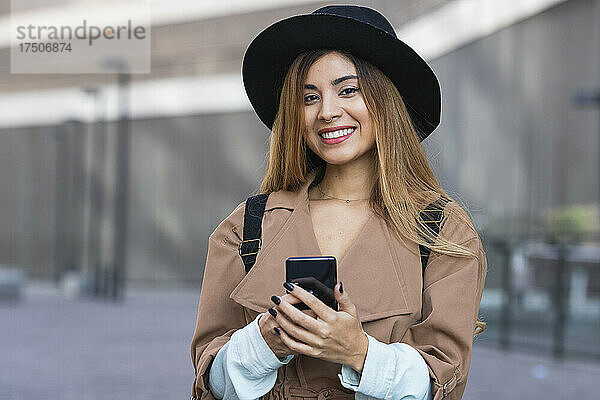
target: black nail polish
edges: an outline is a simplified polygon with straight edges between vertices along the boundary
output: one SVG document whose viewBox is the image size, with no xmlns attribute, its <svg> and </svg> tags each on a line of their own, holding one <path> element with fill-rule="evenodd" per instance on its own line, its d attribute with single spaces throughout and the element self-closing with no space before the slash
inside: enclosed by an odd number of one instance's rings
<svg viewBox="0 0 600 400">
<path fill-rule="evenodd" d="M 273 308 L 269 308 L 268 310 L 270 314 L 274 317 L 278 316 L 277 315 L 277 311 Z"/>
<path fill-rule="evenodd" d="M 283 284 L 284 288 L 290 291 L 292 291 L 294 288 L 294 286 L 288 282 L 284 282 Z"/>
<path fill-rule="evenodd" d="M 272 296 L 271 299 L 276 305 L 279 305 L 281 301 L 279 297 L 275 296 Z"/>
<path fill-rule="evenodd" d="M 340 281 L 340 285 L 339 289 L 340 293 L 343 293 L 343 283 L 341 282 Z"/>
<path fill-rule="evenodd" d="M 274 327 L 274 331 L 279 335 L 281 335 L 280 331 L 278 327 Z"/>
</svg>

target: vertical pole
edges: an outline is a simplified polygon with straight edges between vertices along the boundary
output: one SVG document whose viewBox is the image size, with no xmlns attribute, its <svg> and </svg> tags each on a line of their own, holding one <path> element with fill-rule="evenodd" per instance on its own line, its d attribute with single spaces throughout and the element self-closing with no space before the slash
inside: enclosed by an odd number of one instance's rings
<svg viewBox="0 0 600 400">
<path fill-rule="evenodd" d="M 568 253 L 566 244 L 558 243 L 558 262 L 555 276 L 554 299 L 554 303 L 556 310 L 556 317 L 553 332 L 553 353 L 556 358 L 563 359 L 565 354 L 565 333 L 567 318 L 567 309 L 568 289 L 570 282 L 569 266 L 567 260 Z"/>
<path fill-rule="evenodd" d="M 130 124 L 129 118 L 128 95 L 128 90 L 130 79 L 130 73 L 118 73 L 119 101 L 119 109 L 120 115 L 118 124 L 117 151 L 117 178 L 116 182 L 114 224 L 115 228 L 114 243 L 114 257 L 113 272 L 111 277 L 112 295 L 113 300 L 123 300 L 124 296 L 126 272 L 126 255 L 127 243 L 128 195 Z"/>
<path fill-rule="evenodd" d="M 98 298 L 103 291 L 101 269 L 101 253 L 102 243 L 101 228 L 103 212 L 104 194 L 104 158 L 106 143 L 106 132 L 102 130 L 101 117 L 99 102 L 99 96 L 98 89 L 90 89 L 86 92 L 92 95 L 95 108 L 95 118 L 91 130 L 91 140 L 93 150 L 91 156 L 91 163 L 89 185 L 89 193 L 90 205 L 89 209 L 88 244 L 87 263 L 92 275 L 92 284 L 90 288 L 90 294 Z"/>
<path fill-rule="evenodd" d="M 55 184 L 55 196 L 54 223 L 55 227 L 54 244 L 54 279 L 57 286 L 60 282 L 60 279 L 65 267 L 66 261 L 67 223 L 67 218 L 66 214 L 67 210 L 67 186 L 69 182 L 67 178 L 69 167 L 69 151 L 67 130 L 65 124 L 58 127 L 55 134 L 56 144 Z"/>
<path fill-rule="evenodd" d="M 511 325 L 511 314 L 513 307 L 512 279 L 511 256 L 511 249 L 507 239 L 500 239 L 497 243 L 498 248 L 503 258 L 503 270 L 502 289 L 503 297 L 500 322 L 500 334 L 499 341 L 502 349 L 507 350 L 510 348 Z"/>
</svg>

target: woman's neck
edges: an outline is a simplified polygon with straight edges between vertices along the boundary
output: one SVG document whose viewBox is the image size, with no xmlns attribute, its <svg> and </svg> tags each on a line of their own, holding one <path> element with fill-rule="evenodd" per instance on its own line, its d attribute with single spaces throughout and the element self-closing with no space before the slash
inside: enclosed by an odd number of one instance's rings
<svg viewBox="0 0 600 400">
<path fill-rule="evenodd" d="M 371 162 L 365 162 L 361 163 L 351 163 L 340 165 L 327 164 L 324 176 L 318 186 L 315 194 L 313 198 L 331 198 L 355 200 L 370 198 L 373 184 L 374 168 Z"/>
</svg>

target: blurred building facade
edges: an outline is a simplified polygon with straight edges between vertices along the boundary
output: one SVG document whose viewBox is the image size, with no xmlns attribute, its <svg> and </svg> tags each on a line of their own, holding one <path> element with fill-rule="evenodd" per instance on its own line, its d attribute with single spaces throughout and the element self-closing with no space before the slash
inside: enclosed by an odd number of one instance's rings
<svg viewBox="0 0 600 400">
<path fill-rule="evenodd" d="M 516 291 L 527 288 L 524 303 L 510 306 L 527 313 L 524 319 L 552 327 L 554 317 L 538 320 L 535 310 L 553 309 L 554 270 L 542 267 L 542 274 L 551 274 L 548 286 L 525 266 L 553 256 L 547 251 L 537 251 L 536 243 L 552 241 L 566 229 L 576 247 L 569 265 L 568 285 L 574 284 L 566 307 L 586 323 L 585 333 L 597 328 L 600 317 L 598 207 L 600 188 L 600 114 L 598 106 L 582 106 L 575 100 L 579 92 L 600 88 L 600 0 L 539 1 L 540 6 L 465 39 L 459 39 L 427 56 L 442 85 L 442 123 L 424 145 L 441 185 L 470 212 L 488 250 L 489 272 L 482 308 L 486 319 L 501 325 L 501 310 L 506 307 L 506 281 Z M 152 74 L 130 77 L 130 132 L 126 279 L 129 283 L 161 286 L 200 285 L 209 234 L 232 209 L 256 190 L 265 167 L 268 132 L 253 113 L 243 93 L 240 69 L 244 50 L 255 35 L 271 23 L 296 13 L 307 13 L 332 2 L 288 1 L 276 6 L 268 2 L 255 10 L 233 9 L 190 20 L 173 21 L 152 27 Z M 115 75 L 10 75 L 8 47 L 0 48 L 0 164 L 3 186 L 0 197 L 0 263 L 23 266 L 30 278 L 59 280 L 69 271 L 79 271 L 90 280 L 113 261 L 117 135 L 116 80 Z M 489 8 L 505 2 L 372 0 L 356 2 L 382 11 L 400 33 L 431 32 L 430 42 L 455 34 L 460 26 L 491 18 Z M 480 13 L 458 14 L 460 7 L 481 3 Z M 599 338 L 590 335 L 588 343 L 600 353 Z M 497 339 L 503 332 L 490 330 Z M 564 333 L 577 338 L 579 331 Z"/>
<path fill-rule="evenodd" d="M 152 74 L 131 74 L 129 112 L 132 118 L 131 129 L 127 251 L 127 279 L 132 282 L 152 284 L 198 284 L 202 276 L 208 236 L 216 226 L 233 208 L 256 190 L 265 166 L 268 132 L 251 110 L 241 83 L 241 61 L 247 45 L 266 26 L 290 15 L 309 12 L 329 3 L 306 1 L 257 1 L 253 10 L 219 7 L 198 13 L 197 20 L 190 20 L 182 10 L 181 20 L 152 27 Z M 10 74 L 9 48 L 0 48 L 0 104 L 5 111 L 0 122 L 0 139 L 4 152 L 1 162 L 6 186 L 14 189 L 3 191 L 0 203 L 3 224 L 0 233 L 0 263 L 23 265 L 33 279 L 59 279 L 67 270 L 83 270 L 91 274 L 96 265 L 110 263 L 113 252 L 116 148 L 118 132 L 117 86 L 114 74 L 68 75 Z M 418 1 L 367 1 L 360 4 L 376 8 L 399 24 L 420 16 L 444 3 L 439 0 Z"/>
</svg>

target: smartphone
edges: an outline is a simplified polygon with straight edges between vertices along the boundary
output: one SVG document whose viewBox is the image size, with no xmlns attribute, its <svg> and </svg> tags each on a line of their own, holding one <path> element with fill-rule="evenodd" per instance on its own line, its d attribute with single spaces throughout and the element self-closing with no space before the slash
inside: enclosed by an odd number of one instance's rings
<svg viewBox="0 0 600 400">
<path fill-rule="evenodd" d="M 290 257 L 286 259 L 286 281 L 298 284 L 301 287 L 314 295 L 334 310 L 338 312 L 338 304 L 334 296 L 334 288 L 337 282 L 337 265 L 335 257 L 331 256 L 320 256 L 316 257 Z M 307 310 L 310 308 L 303 303 L 299 303 L 293 305 L 300 310 Z"/>
</svg>

